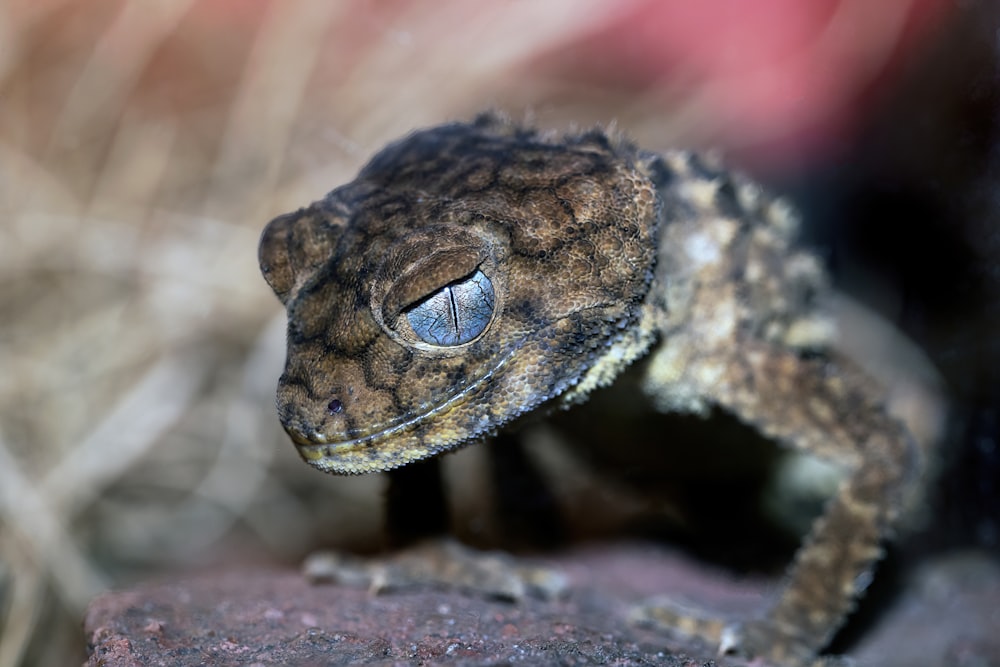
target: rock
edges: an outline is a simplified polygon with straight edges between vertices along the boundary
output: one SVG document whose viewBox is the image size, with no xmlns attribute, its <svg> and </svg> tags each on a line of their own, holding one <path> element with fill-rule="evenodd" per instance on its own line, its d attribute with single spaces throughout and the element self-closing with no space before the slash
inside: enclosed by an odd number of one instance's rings
<svg viewBox="0 0 1000 667">
<path fill-rule="evenodd" d="M 310 584 L 297 571 L 243 568 L 145 584 L 99 597 L 90 605 L 85 622 L 90 667 L 150 665 L 272 665 L 403 664 L 492 665 L 502 663 L 579 665 L 590 664 L 684 666 L 735 665 L 738 661 L 716 658 L 713 649 L 630 624 L 627 620 L 630 605 L 650 595 L 661 594 L 735 614 L 745 614 L 764 606 L 763 593 L 776 582 L 740 582 L 661 549 L 633 543 L 609 547 L 579 549 L 545 559 L 543 564 L 565 570 L 571 583 L 567 595 L 550 601 L 529 597 L 513 602 L 458 591 L 400 590 L 379 595 L 352 584 Z M 1000 645 L 995 634 L 1000 622 L 1000 565 L 986 557 L 974 554 L 930 561 L 905 578 L 904 589 L 875 614 L 870 626 L 853 632 L 861 638 L 849 652 L 859 665 L 894 667 L 930 665 L 1000 665 Z"/>
</svg>

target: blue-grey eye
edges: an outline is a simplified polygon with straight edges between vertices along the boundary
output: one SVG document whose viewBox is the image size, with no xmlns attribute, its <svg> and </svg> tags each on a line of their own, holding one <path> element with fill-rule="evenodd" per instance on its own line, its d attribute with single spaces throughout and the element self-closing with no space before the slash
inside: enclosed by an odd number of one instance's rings
<svg viewBox="0 0 1000 667">
<path fill-rule="evenodd" d="M 464 279 L 448 284 L 414 306 L 404 311 L 414 333 L 424 342 L 439 346 L 455 346 L 469 342 L 483 332 L 491 320 L 495 304 L 495 295 L 492 283 L 482 271 L 477 270 Z"/>
</svg>

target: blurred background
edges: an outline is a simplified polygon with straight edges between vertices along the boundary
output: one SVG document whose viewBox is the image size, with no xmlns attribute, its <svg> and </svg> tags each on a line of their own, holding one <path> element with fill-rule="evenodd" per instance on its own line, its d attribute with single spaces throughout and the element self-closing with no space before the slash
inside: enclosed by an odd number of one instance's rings
<svg viewBox="0 0 1000 667">
<path fill-rule="evenodd" d="M 178 571 L 252 563 L 294 564 L 316 545 L 372 550 L 381 543 L 381 477 L 329 478 L 302 464 L 279 428 L 272 397 L 283 360 L 284 314 L 256 268 L 256 239 L 269 218 L 309 203 L 350 178 L 380 145 L 417 127 L 468 117 L 489 107 L 552 129 L 614 123 L 646 148 L 713 148 L 793 200 L 806 213 L 805 240 L 830 262 L 836 284 L 914 340 L 937 368 L 952 412 L 944 439 L 943 472 L 931 495 L 931 520 L 917 542 L 924 553 L 970 548 L 996 551 L 1000 537 L 1000 342 L 1000 190 L 998 10 L 990 0 L 774 0 L 494 2 L 149 0 L 1 0 L 0 5 L 0 665 L 80 663 L 85 656 L 80 622 L 88 600 L 103 590 Z"/>
</svg>

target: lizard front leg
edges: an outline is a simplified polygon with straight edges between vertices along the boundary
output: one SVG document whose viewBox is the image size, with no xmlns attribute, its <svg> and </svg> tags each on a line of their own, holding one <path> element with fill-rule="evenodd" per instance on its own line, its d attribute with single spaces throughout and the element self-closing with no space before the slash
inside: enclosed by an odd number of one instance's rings
<svg viewBox="0 0 1000 667">
<path fill-rule="evenodd" d="M 871 382 L 846 360 L 834 357 L 811 357 L 755 341 L 738 347 L 738 353 L 696 355 L 689 359 L 680 378 L 654 357 L 647 380 L 647 390 L 655 396 L 669 395 L 681 383 L 686 394 L 696 390 L 703 398 L 729 410 L 773 439 L 842 466 L 845 472 L 842 483 L 796 555 L 775 603 L 759 618 L 728 626 L 717 622 L 687 623 L 687 628 L 704 628 L 708 638 L 718 641 L 723 651 L 764 657 L 780 665 L 807 665 L 828 643 L 870 581 L 872 568 L 882 554 L 881 541 L 886 537 L 912 485 L 919 479 L 919 451 L 903 425 L 887 414 Z"/>
</svg>

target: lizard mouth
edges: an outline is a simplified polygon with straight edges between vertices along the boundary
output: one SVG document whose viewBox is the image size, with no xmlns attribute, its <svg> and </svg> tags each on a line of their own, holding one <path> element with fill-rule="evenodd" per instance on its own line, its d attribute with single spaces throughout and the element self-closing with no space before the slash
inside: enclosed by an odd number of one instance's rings
<svg viewBox="0 0 1000 667">
<path fill-rule="evenodd" d="M 335 435 L 297 430 L 292 423 L 285 427 L 303 459 L 316 468 L 335 474 L 359 474 L 389 470 L 471 444 L 543 403 L 566 393 L 581 382 L 585 393 L 600 379 L 595 377 L 588 383 L 582 374 L 587 370 L 582 357 L 576 367 L 567 367 L 546 381 L 530 369 L 530 359 L 548 354 L 539 348 L 538 354 L 524 354 L 527 348 L 536 347 L 539 340 L 558 339 L 553 330 L 558 324 L 553 323 L 541 331 L 517 342 L 480 376 L 440 403 L 361 436 L 338 440 Z M 626 346 L 620 350 L 631 361 L 648 348 L 627 336 L 611 347 Z M 511 381 L 523 375 L 522 382 Z M 609 338 L 606 342 L 610 344 L 617 339 Z M 493 394 L 492 386 L 500 390 Z"/>
<path fill-rule="evenodd" d="M 442 402 L 372 433 L 345 440 L 338 440 L 317 430 L 305 434 L 290 423 L 284 427 L 304 460 L 319 469 L 336 474 L 356 474 L 388 470 L 453 449 L 475 441 L 479 437 L 503 423 L 491 415 L 488 404 L 480 411 L 470 411 L 464 416 L 455 413 L 468 403 L 502 372 L 521 346 L 515 346 L 482 375 Z"/>
</svg>

